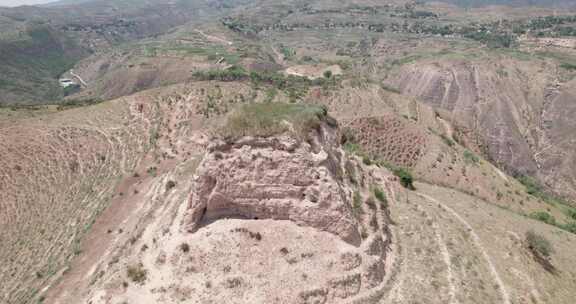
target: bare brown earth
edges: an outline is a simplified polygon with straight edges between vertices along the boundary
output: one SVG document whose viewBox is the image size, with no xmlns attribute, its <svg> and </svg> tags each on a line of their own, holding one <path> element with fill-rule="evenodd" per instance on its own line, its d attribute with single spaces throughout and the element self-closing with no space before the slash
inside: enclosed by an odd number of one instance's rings
<svg viewBox="0 0 576 304">
<path fill-rule="evenodd" d="M 477 163 L 470 163 L 463 155 L 464 148 L 459 145 L 450 146 L 440 136 L 451 129 L 430 107 L 373 85 L 361 90 L 351 87 L 329 93 L 312 90 L 310 94 L 330 107 L 344 101 L 331 112 L 343 122 L 342 129 L 353 124 L 363 146 L 376 156 L 410 167 L 418 178 L 438 185 L 416 184 L 417 192 L 402 190 L 386 169 L 364 165 L 360 159 L 341 154 L 351 164 L 343 164 L 344 183 L 331 170 L 322 186 L 304 191 L 305 198 L 286 205 L 287 210 L 306 207 L 314 200 L 321 202 L 333 189 L 343 192 L 342 207 L 326 214 L 335 218 L 350 217 L 358 188 L 363 212 L 357 225 L 362 245 L 356 246 L 338 230 L 325 225 L 321 217 L 285 216 L 293 213 L 256 204 L 257 208 L 236 208 L 227 200 L 216 199 L 218 193 L 227 193 L 221 197 L 260 197 L 255 186 L 270 183 L 253 165 L 251 155 L 261 155 L 262 165 L 274 168 L 262 172 L 284 172 L 287 182 L 298 183 L 309 169 L 318 170 L 322 168 L 303 164 L 322 155 L 303 148 L 296 149 L 293 165 L 280 166 L 288 152 L 247 142 L 229 149 L 209 149 L 211 129 L 222 116 L 251 95 L 262 101 L 266 95 L 244 84 L 211 82 L 180 85 L 146 92 L 90 107 L 64 111 L 29 119 L 12 117 L 22 125 L 3 126 L 3 135 L 20 134 L 19 138 L 28 138 L 58 122 L 64 139 L 79 126 L 91 126 L 81 116 L 105 120 L 113 131 L 135 130 L 122 140 L 123 146 L 107 153 L 105 163 L 131 155 L 135 160 L 114 178 L 99 177 L 99 187 L 107 186 L 108 196 L 90 199 L 95 205 L 78 205 L 78 200 L 61 199 L 56 205 L 45 202 L 36 186 L 8 192 L 36 195 L 33 206 L 50 205 L 49 213 L 68 219 L 71 211 L 98 214 L 97 210 L 104 210 L 85 235 L 82 228 L 92 223 L 92 217 L 77 218 L 77 226 L 63 225 L 49 217 L 24 217 L 26 213 L 17 213 L 18 208 L 3 209 L 15 219 L 7 226 L 11 236 L 26 232 L 19 223 L 32 227 L 47 227 L 44 237 L 52 240 L 56 234 L 76 246 L 71 248 L 51 241 L 56 256 L 68 257 L 58 261 L 36 254 L 40 247 L 28 254 L 17 247 L 8 246 L 2 254 L 20 256 L 19 266 L 11 272 L 21 277 L 10 290 L 10 299 L 29 299 L 34 293 L 20 293 L 22 284 L 36 287 L 47 303 L 76 303 L 88 298 L 96 303 L 137 302 L 142 303 L 173 302 L 204 303 L 215 301 L 265 302 L 269 300 L 296 303 L 302 299 L 326 299 L 326 303 L 356 301 L 371 303 L 403 303 L 408 300 L 419 301 L 473 303 L 483 298 L 495 303 L 570 303 L 574 275 L 568 270 L 549 275 L 532 257 L 522 241 L 526 230 L 535 229 L 550 239 L 556 249 L 551 261 L 557 269 L 570 269 L 572 235 L 525 217 L 530 212 L 547 210 L 562 222 L 565 216 L 562 210 L 527 195 L 520 184 L 481 158 Z M 372 247 L 374 226 L 391 228 L 391 249 L 382 260 L 386 267 L 378 276 L 382 284 L 372 289 L 364 285 L 364 274 L 373 257 L 364 250 Z M 231 178 L 228 184 L 246 185 L 233 190 L 219 185 L 207 201 L 193 195 L 201 183 L 192 176 L 227 175 L 236 172 L 233 176 L 254 176 L 244 181 Z M 74 189 L 74 183 L 88 179 L 64 178 L 74 173 L 70 166 L 44 168 L 31 160 L 41 173 L 28 176 L 39 178 L 53 172 L 64 172 L 51 180 L 66 182 L 57 189 Z M 196 203 L 210 202 L 214 210 L 206 213 L 194 233 L 188 232 L 192 211 Z M 352 276 L 344 276 L 341 268 L 357 258 L 345 252 L 357 253 L 361 258 L 359 286 L 355 270 L 347 270 Z M 127 277 L 128 267 L 141 267 L 148 272 L 142 286 Z M 374 202 L 379 215 L 385 207 L 390 208 L 392 225 L 384 226 L 386 216 L 375 221 L 371 217 Z M 23 146 L 4 153 L 16 159 L 16 151 L 27 151 L 33 141 L 10 140 Z M 387 203 L 381 204 L 373 198 L 375 185 L 386 193 Z M 56 270 L 41 277 L 25 269 L 44 269 L 49 266 Z M 86 147 L 98 147 L 97 137 L 86 133 Z M 85 241 L 75 243 L 72 235 L 67 238 L 64 228 Z M 77 152 L 71 147 L 54 164 Z M 5 178 L 5 186 L 36 185 L 38 181 L 12 185 Z M 35 133 L 15 133 L 34 126 Z M 83 176 L 101 176 L 86 170 Z M 324 137 L 337 145 L 337 137 Z M 182 250 L 183 242 L 190 246 L 187 253 Z M 409 143 L 395 138 L 414 138 Z M 345 178 L 355 171 L 357 178 Z M 68 264 L 75 251 L 78 257 Z M 138 150 L 130 145 L 149 148 Z M 330 199 L 327 206 L 339 201 Z"/>
<path fill-rule="evenodd" d="M 492 50 L 473 42 L 449 38 L 370 32 L 360 27 L 328 30 L 317 27 L 291 31 L 264 30 L 265 44 L 259 44 L 257 35 L 242 35 L 212 23 L 203 28 L 186 27 L 165 36 L 95 55 L 74 68 L 89 86 L 71 98 L 118 97 L 145 89 L 188 80 L 193 71 L 228 67 L 233 64 L 279 71 L 296 65 L 318 74 L 318 67 L 338 65 L 343 71 L 330 85 L 308 87 L 298 102 L 325 105 L 344 131 L 351 134 L 357 147 L 343 152 L 336 132 L 316 134 L 317 142 L 296 144 L 288 137 L 223 144 L 214 137 L 214 130 L 231 110 L 246 102 L 288 102 L 287 92 L 246 82 L 191 82 L 142 92 L 92 106 L 61 111 L 53 107 L 32 111 L 0 110 L 0 152 L 4 155 L 0 169 L 0 283 L 0 302 L 15 303 L 125 303 L 573 303 L 576 288 L 574 234 L 529 218 L 535 212 L 547 212 L 560 226 L 574 221 L 565 205 L 549 204 L 530 194 L 510 173 L 533 174 L 559 193 L 574 195 L 573 119 L 573 72 L 561 67 L 559 59 L 572 56 L 571 49 L 532 45 L 529 40 L 513 50 Z M 320 14 L 297 13 L 294 20 L 321 27 L 327 16 L 343 20 L 377 17 L 357 11 L 333 12 L 343 6 L 337 1 L 316 1 L 310 6 Z M 449 18 L 493 18 L 497 16 L 533 16 L 540 11 L 493 7 L 454 13 L 454 8 L 434 5 Z M 526 233 L 532 230 L 547 238 L 555 250 L 549 259 L 552 269 L 544 267 L 527 246 Z M 257 21 L 282 20 L 283 4 L 267 2 L 252 11 Z M 387 167 L 400 166 L 410 170 L 417 181 L 414 191 L 404 190 Z M 282 62 L 267 43 L 293 48 L 295 56 Z M 375 187 L 384 191 L 385 203 L 375 199 Z M 140 282 L 134 279 L 134 271 L 147 274 Z M 377 5 L 381 2 L 361 0 L 355 4 Z"/>
<path fill-rule="evenodd" d="M 380 299 L 384 286 L 389 241 L 386 205 L 372 197 L 373 187 L 377 185 L 390 194 L 389 200 L 393 200 L 392 177 L 375 167 L 365 169 L 357 159 L 347 159 L 338 148 L 334 130 L 322 127 L 315 147 L 305 143 L 299 144 L 289 137 L 276 137 L 265 139 L 242 139 L 229 148 L 210 148 L 200 165 L 190 187 L 182 188 L 191 192 L 189 202 L 169 199 L 163 210 L 155 210 L 156 214 L 133 243 L 119 251 L 121 257 L 113 263 L 103 260 L 100 267 L 106 271 L 90 290 L 79 294 L 94 303 L 113 303 L 119 301 L 147 303 L 174 303 L 184 301 L 191 303 L 240 302 L 313 303 L 319 302 L 342 303 Z M 126 275 L 126 268 L 141 264 L 148 274 L 144 282 L 135 284 Z M 351 184 L 352 179 L 362 184 Z M 183 244 L 190 247 L 183 250 Z"/>
<path fill-rule="evenodd" d="M 425 62 L 406 66 L 390 81 L 408 95 L 414 96 L 436 108 L 447 111 L 443 117 L 456 126 L 456 137 L 466 144 L 483 152 L 495 162 L 511 173 L 537 176 L 555 191 L 564 195 L 573 196 L 575 180 L 573 148 L 566 132 L 573 129 L 572 125 L 564 123 L 564 116 L 572 110 L 569 101 L 572 95 L 570 82 L 563 83 L 561 73 L 544 63 L 537 65 L 516 60 L 503 59 L 492 60 L 490 64 L 448 60 Z"/>
<path fill-rule="evenodd" d="M 161 172 L 163 166 L 175 167 L 177 157 L 186 158 L 194 152 L 195 133 L 208 113 L 203 106 L 210 94 L 216 94 L 218 87 L 197 85 L 187 88 L 181 86 L 165 88 L 160 91 L 153 91 L 82 109 L 75 109 L 32 118 L 15 119 L 10 124 L 2 125 L 1 134 L 3 142 L 9 144 L 3 145 L 2 188 L 2 240 L 5 245 L 1 251 L 3 261 L 10 261 L 2 266 L 2 280 L 11 283 L 2 285 L 3 300 L 19 303 L 26 302 L 40 291 L 41 287 L 51 283 L 63 272 L 68 272 L 68 263 L 74 256 L 84 252 L 80 241 L 85 234 L 90 231 L 96 219 L 111 203 L 115 205 L 139 201 L 141 188 L 138 183 L 146 183 L 147 178 Z M 113 232 L 98 236 L 108 240 L 122 228 L 109 225 L 105 229 Z M 249 94 L 247 87 L 240 86 L 239 90 L 231 90 L 236 97 Z M 223 93 L 222 98 L 228 98 L 228 93 Z M 182 139 L 172 141 L 175 136 Z"/>
</svg>

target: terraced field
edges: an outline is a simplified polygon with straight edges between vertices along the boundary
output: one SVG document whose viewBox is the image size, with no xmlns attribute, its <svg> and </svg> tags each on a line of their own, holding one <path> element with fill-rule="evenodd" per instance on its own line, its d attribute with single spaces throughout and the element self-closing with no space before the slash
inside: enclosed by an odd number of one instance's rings
<svg viewBox="0 0 576 304">
<path fill-rule="evenodd" d="M 115 195 L 115 186 L 121 177 L 131 174 L 146 149 L 148 138 L 146 122 L 134 111 L 119 103 L 96 106 L 87 110 L 93 114 L 86 118 L 81 111 L 72 110 L 64 115 L 59 114 L 22 121 L 10 126 L 3 126 L 0 132 L 1 141 L 11 145 L 2 145 L 2 177 L 0 181 L 0 215 L 0 232 L 3 246 L 0 252 L 0 259 L 10 263 L 3 263 L 0 273 L 2 280 L 2 293 L 4 301 L 24 302 L 38 291 L 38 287 L 48 282 L 56 274 L 64 271 L 70 258 L 78 253 L 80 240 L 83 234 L 89 230 L 93 221 Z"/>
</svg>

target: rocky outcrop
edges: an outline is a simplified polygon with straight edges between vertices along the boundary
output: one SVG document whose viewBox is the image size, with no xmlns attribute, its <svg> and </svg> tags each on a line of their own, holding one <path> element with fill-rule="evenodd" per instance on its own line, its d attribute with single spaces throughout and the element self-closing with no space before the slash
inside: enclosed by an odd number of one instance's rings
<svg viewBox="0 0 576 304">
<path fill-rule="evenodd" d="M 289 220 L 303 226 L 308 226 L 337 235 L 350 244 L 359 245 L 361 241 L 358 221 L 353 215 L 349 199 L 346 194 L 351 192 L 343 182 L 342 169 L 343 154 L 337 147 L 339 132 L 335 129 L 325 125 L 314 131 L 309 142 L 301 142 L 287 135 L 269 138 L 244 138 L 234 143 L 216 142 L 209 147 L 209 152 L 198 170 L 195 182 L 196 190 L 190 201 L 189 230 L 193 231 L 204 224 L 222 218 L 264 219 Z"/>
</svg>

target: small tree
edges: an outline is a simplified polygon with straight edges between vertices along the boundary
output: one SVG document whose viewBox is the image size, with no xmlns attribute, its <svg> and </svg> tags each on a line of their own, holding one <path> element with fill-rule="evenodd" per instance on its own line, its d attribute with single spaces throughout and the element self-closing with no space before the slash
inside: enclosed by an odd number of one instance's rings
<svg viewBox="0 0 576 304">
<path fill-rule="evenodd" d="M 415 190 L 415 188 L 413 184 L 413 177 L 409 171 L 403 168 L 396 168 L 393 173 L 400 179 L 400 182 L 402 186 L 410 190 Z"/>
<path fill-rule="evenodd" d="M 323 76 L 327 79 L 328 79 L 332 78 L 333 74 L 331 70 L 326 70 L 323 74 Z"/>
</svg>

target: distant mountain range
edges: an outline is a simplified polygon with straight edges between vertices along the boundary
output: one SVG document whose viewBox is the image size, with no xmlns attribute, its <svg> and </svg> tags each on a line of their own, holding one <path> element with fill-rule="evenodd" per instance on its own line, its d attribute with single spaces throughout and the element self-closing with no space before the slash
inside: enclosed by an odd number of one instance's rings
<svg viewBox="0 0 576 304">
<path fill-rule="evenodd" d="M 576 2 L 572 0 L 442 0 L 442 1 L 466 7 L 477 7 L 489 5 L 499 5 L 522 6 L 530 6 L 553 7 L 576 7 Z"/>
</svg>

